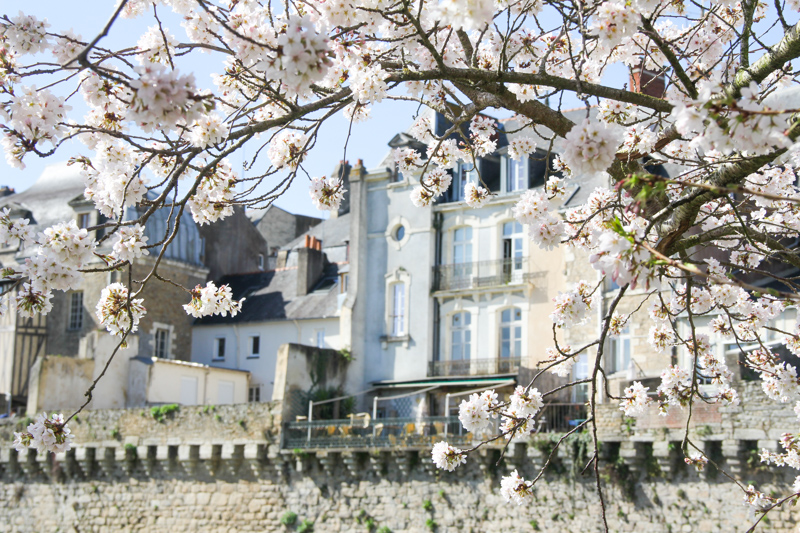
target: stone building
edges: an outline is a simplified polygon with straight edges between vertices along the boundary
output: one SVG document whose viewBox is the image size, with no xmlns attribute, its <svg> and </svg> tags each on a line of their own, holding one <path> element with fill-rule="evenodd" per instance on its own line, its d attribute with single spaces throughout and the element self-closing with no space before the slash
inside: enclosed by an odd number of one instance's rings
<svg viewBox="0 0 800 533">
<path fill-rule="evenodd" d="M 79 289 L 67 292 L 55 291 L 50 314 L 29 319 L 18 316 L 13 309 L 0 319 L 0 393 L 10 393 L 15 404 L 24 405 L 30 384 L 30 369 L 38 356 L 55 355 L 97 360 L 107 358 L 115 344 L 107 342 L 108 333 L 100 329 L 95 314 L 95 305 L 103 288 L 113 282 L 126 280 L 129 272 L 125 270 L 84 275 Z M 230 221 L 203 229 L 204 239 L 188 212 L 183 214 L 174 239 L 164 252 L 158 270 L 160 276 L 188 288 L 204 285 L 211 271 L 221 275 L 239 272 L 239 267 L 257 271 L 258 254 L 267 254 L 266 244 L 241 211 L 237 211 Z M 56 164 L 48 167 L 28 190 L 0 198 L 0 207 L 9 209 L 12 218 L 27 218 L 38 232 L 54 224 L 72 219 L 83 229 L 104 223 L 105 219 L 83 195 L 85 186 L 77 165 Z M 188 361 L 190 357 L 192 319 L 180 306 L 190 300 L 190 294 L 173 284 L 151 278 L 142 293 L 147 309 L 136 333 L 138 350 L 129 356 L 153 357 Z M 174 216 L 167 208 L 155 211 L 145 227 L 149 243 L 158 243 L 175 224 Z M 0 262 L 5 268 L 19 265 L 33 251 L 33 247 L 7 248 L 0 250 Z M 152 268 L 161 248 L 156 247 L 146 256 L 135 262 L 130 269 L 132 280 L 143 279 Z M 98 253 L 108 253 L 109 245 L 107 241 L 98 248 Z M 134 207 L 130 207 L 126 216 L 130 219 L 138 216 Z M 92 267 L 106 266 L 98 257 Z M 101 228 L 94 231 L 99 239 L 105 230 Z M 213 250 L 206 247 L 207 241 L 213 245 Z M 231 238 L 230 232 L 236 233 L 238 238 Z"/>
</svg>

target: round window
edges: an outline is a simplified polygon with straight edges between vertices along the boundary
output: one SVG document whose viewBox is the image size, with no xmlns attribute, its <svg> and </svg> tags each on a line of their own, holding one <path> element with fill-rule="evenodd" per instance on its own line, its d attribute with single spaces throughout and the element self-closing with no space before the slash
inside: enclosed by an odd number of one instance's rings
<svg viewBox="0 0 800 533">
<path fill-rule="evenodd" d="M 397 241 L 401 241 L 404 237 L 405 233 L 405 228 L 402 224 L 396 228 L 394 236 Z"/>
</svg>

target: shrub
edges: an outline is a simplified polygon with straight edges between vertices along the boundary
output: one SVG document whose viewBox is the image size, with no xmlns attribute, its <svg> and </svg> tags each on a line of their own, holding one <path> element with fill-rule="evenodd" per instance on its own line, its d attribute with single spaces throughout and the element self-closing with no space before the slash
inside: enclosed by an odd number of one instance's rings
<svg viewBox="0 0 800 533">
<path fill-rule="evenodd" d="M 295 524 L 297 520 L 297 514 L 291 511 L 287 511 L 281 516 L 280 523 L 287 526 L 290 526 Z"/>
<path fill-rule="evenodd" d="M 296 531 L 299 533 L 310 533 L 314 531 L 314 522 L 307 519 L 304 519 L 298 527 Z"/>
<path fill-rule="evenodd" d="M 164 418 L 174 412 L 179 411 L 180 407 L 178 404 L 165 404 L 167 405 L 155 406 L 151 408 L 151 414 L 153 418 L 159 422 L 163 422 Z"/>
</svg>

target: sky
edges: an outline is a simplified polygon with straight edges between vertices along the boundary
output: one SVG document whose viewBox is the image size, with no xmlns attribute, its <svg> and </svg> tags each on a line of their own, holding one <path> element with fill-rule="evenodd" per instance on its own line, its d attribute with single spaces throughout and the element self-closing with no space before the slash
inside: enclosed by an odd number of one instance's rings
<svg viewBox="0 0 800 533">
<path fill-rule="evenodd" d="M 50 31 L 61 31 L 72 28 L 86 40 L 93 38 L 103 27 L 113 11 L 114 2 L 97 0 L 72 0 L 68 1 L 38 0 L 34 3 L 15 0 L 3 0 L 0 14 L 15 15 L 21 10 L 38 18 L 46 18 L 50 24 Z M 372 107 L 371 120 L 353 125 L 346 158 L 352 164 L 361 158 L 367 168 L 372 168 L 380 162 L 389 150 L 388 143 L 394 134 L 409 127 L 417 107 L 414 103 L 385 101 Z M 321 129 L 317 143 L 303 166 L 312 177 L 328 176 L 344 155 L 344 143 L 349 123 L 340 113 L 326 122 Z M 0 157 L 0 185 L 7 185 L 20 192 L 33 184 L 47 165 L 64 161 L 78 154 L 91 155 L 84 145 L 76 141 L 64 144 L 53 157 L 41 158 L 29 153 L 25 158 L 26 169 L 22 170 L 11 167 Z M 320 212 L 312 205 L 308 191 L 308 178 L 304 175 L 298 175 L 291 188 L 274 204 L 291 212 L 324 218 L 327 213 Z M 135 45 L 138 38 L 153 22 L 152 16 L 144 16 L 134 20 L 120 19 L 114 25 L 109 36 L 99 43 L 111 48 Z M 201 60 L 177 65 L 180 70 L 194 72 L 198 86 L 212 88 L 211 73 L 222 68 L 219 61 L 205 63 Z M 161 9 L 158 16 L 177 38 L 184 39 L 185 34 L 179 19 L 167 9 Z M 258 146 L 252 146 L 230 158 L 234 167 L 241 170 L 245 157 L 252 157 Z M 68 101 L 73 108 L 69 115 L 80 117 L 86 110 L 81 97 L 75 96 Z M 256 167 L 245 175 L 250 175 L 267 164 L 268 159 L 263 151 Z M 272 187 L 267 183 L 262 187 L 267 190 Z M 277 184 L 278 178 L 270 183 Z"/>
<path fill-rule="evenodd" d="M 415 103 L 385 100 L 372 106 L 370 120 L 353 125 L 346 155 L 344 145 L 349 123 L 340 113 L 328 120 L 321 129 L 317 143 L 303 166 L 312 178 L 329 174 L 343 157 L 352 163 L 361 158 L 367 168 L 372 168 L 380 162 L 389 150 L 388 142 L 396 133 L 410 127 L 418 107 Z M 48 19 L 51 31 L 62 31 L 71 28 L 86 41 L 98 34 L 113 12 L 115 3 L 107 0 L 38 0 L 34 3 L 15 0 L 3 0 L 3 14 L 14 15 L 20 10 L 35 16 Z M 42 159 L 29 153 L 24 160 L 28 168 L 21 170 L 12 168 L 0 157 L 0 185 L 7 185 L 20 192 L 34 183 L 47 165 L 63 161 L 78 154 L 92 155 L 81 143 L 75 141 L 64 144 L 55 155 Z M 112 28 L 110 34 L 98 44 L 114 49 L 135 45 L 138 38 L 154 21 L 151 13 L 133 20 L 119 19 Z M 280 207 L 294 213 L 323 217 L 323 213 L 315 209 L 308 194 L 308 177 L 301 173 L 286 193 L 274 203 Z M 212 62 L 207 60 L 210 56 L 192 53 L 190 58 L 176 58 L 176 64 L 181 72 L 193 72 L 200 88 L 213 88 L 210 74 L 223 68 L 217 54 Z M 167 28 L 182 41 L 186 34 L 180 24 L 180 19 L 167 8 L 161 8 L 158 15 Z M 627 82 L 627 74 L 622 67 L 617 66 L 608 71 L 603 82 L 618 87 Z M 252 157 L 259 147 L 254 145 L 231 157 L 233 166 L 241 171 L 246 157 Z M 72 107 L 71 116 L 80 117 L 88 110 L 78 94 L 68 100 Z M 244 176 L 252 175 L 269 163 L 263 151 L 259 163 Z M 565 108 L 576 107 L 580 102 L 572 96 L 564 102 Z M 262 186 L 262 190 L 268 190 L 278 183 L 279 178 L 273 178 Z M 501 118 L 509 113 L 493 113 L 489 113 Z"/>
</svg>

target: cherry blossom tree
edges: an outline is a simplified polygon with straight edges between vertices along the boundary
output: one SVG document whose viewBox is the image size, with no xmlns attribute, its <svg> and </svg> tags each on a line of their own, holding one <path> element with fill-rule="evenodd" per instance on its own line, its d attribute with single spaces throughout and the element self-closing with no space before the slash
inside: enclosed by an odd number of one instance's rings
<svg viewBox="0 0 800 533">
<path fill-rule="evenodd" d="M 325 121 L 341 112 L 352 123 L 368 120 L 371 108 L 385 100 L 411 101 L 443 114 L 453 127 L 438 136 L 425 114 L 419 115 L 409 132 L 428 147 L 426 154 L 403 148 L 395 153 L 399 170 L 421 176 L 411 198 L 416 206 L 428 205 L 451 186 L 450 168 L 497 151 L 497 123 L 485 116 L 495 110 L 514 116 L 523 129 L 552 142 L 561 137 L 568 147 L 556 158 L 545 188 L 524 192 L 513 212 L 540 248 L 571 247 L 621 289 L 604 316 L 600 336 L 575 349 L 558 344 L 560 330 L 587 321 L 603 286 L 583 281 L 554 301 L 552 355 L 528 387 L 519 387 L 505 403 L 491 390 L 462 402 L 460 417 L 466 429 L 480 434 L 494 416 L 501 419 L 500 433 L 485 442 L 523 435 L 552 391 L 538 391 L 536 380 L 543 371 L 567 377 L 576 358 L 589 353 L 589 378 L 564 385 L 589 384 L 589 416 L 575 431 L 587 429 L 594 439 L 591 460 L 602 502 L 595 412 L 598 401 L 616 401 L 627 416 L 639 416 L 653 400 L 661 411 L 688 409 L 697 401 L 735 405 L 739 401 L 731 370 L 710 348 L 709 339 L 694 328 L 696 317 L 713 316 L 712 329 L 735 344 L 760 346 L 745 353 L 745 365 L 760 374 L 765 394 L 776 402 L 800 401 L 798 372 L 763 341 L 769 326 L 791 353 L 800 356 L 800 326 L 778 331 L 768 323 L 797 303 L 797 277 L 778 265 L 799 269 L 800 198 L 795 167 L 800 161 L 800 93 L 794 68 L 800 52 L 799 2 L 652 0 L 565 2 L 557 0 L 289 0 L 279 3 L 251 0 L 121 0 L 110 12 L 107 24 L 86 37 L 51 26 L 43 13 L 5 15 L 0 21 L 0 110 L 5 158 L 20 169 L 32 157 L 57 157 L 68 140 L 80 141 L 85 153 L 71 161 L 83 169 L 87 196 L 108 219 L 100 241 L 66 220 L 36 235 L 25 222 L 0 215 L 0 242 L 25 244 L 37 250 L 20 268 L 1 272 L 21 314 L 48 313 L 54 290 L 70 290 L 86 272 L 120 268 L 175 238 L 179 217 L 187 208 L 198 224 L 211 224 L 232 214 L 234 204 L 260 208 L 273 202 L 295 179 L 309 179 L 311 199 L 320 210 L 335 210 L 346 193 L 339 177 L 305 176 L 304 163 Z M 643 288 L 639 309 L 652 323 L 649 339 L 655 353 L 679 347 L 692 355 L 689 367 L 666 365 L 656 392 L 636 382 L 615 399 L 604 387 L 604 346 L 632 317 L 615 312 L 628 288 Z M 139 285 L 110 284 L 96 307 L 101 323 L 124 340 L 145 312 Z M 71 440 L 64 417 L 43 415 L 16 439 L 19 449 L 63 450 Z M 228 287 L 187 288 L 186 312 L 194 316 L 240 311 Z M 627 86 L 604 83 L 604 74 L 619 68 L 646 68 L 665 79 L 664 95 L 654 97 Z M 118 50 L 104 47 L 120 18 L 150 17 L 153 26 Z M 607 180 L 583 206 L 558 210 L 567 185 L 589 175 Z M 143 228 L 154 211 L 168 206 L 177 216 L 172 231 L 156 244 L 143 238 Z M 178 68 L 184 58 L 198 55 L 217 68 L 213 90 L 200 90 L 193 74 Z M 782 453 L 763 452 L 763 462 L 799 470 L 800 436 L 786 435 Z M 516 470 L 500 483 L 504 498 L 519 505 L 531 497 L 536 480 L 523 480 Z M 776 504 L 800 496 L 800 476 L 791 493 L 776 499 L 740 484 L 745 499 L 761 517 Z M 436 466 L 453 471 L 472 453 L 440 442 L 431 454 Z M 247 144 L 259 146 L 248 165 L 259 173 L 245 179 L 232 168 L 230 157 Z M 493 195 L 484 183 L 469 183 L 464 193 L 468 206 L 478 209 Z M 516 159 L 534 154 L 537 140 L 524 134 L 511 140 L 507 154 Z M 563 111 L 563 101 L 573 99 L 598 111 L 575 123 Z M 700 468 L 709 460 L 687 435 L 681 445 L 687 462 Z M 668 178 L 649 172 L 651 163 L 675 163 L 684 171 Z M 181 27 L 167 28 L 161 19 L 169 10 L 182 17 Z M 143 207 L 137 220 L 124 217 L 127 206 Z M 699 390 L 700 381 L 716 383 L 715 393 Z M 96 251 L 106 239 L 113 248 L 109 256 Z M 676 326 L 682 316 L 691 325 L 688 335 Z M 83 116 L 72 113 L 73 106 L 89 109 Z"/>
</svg>

